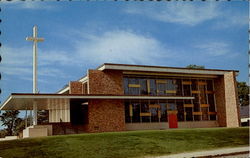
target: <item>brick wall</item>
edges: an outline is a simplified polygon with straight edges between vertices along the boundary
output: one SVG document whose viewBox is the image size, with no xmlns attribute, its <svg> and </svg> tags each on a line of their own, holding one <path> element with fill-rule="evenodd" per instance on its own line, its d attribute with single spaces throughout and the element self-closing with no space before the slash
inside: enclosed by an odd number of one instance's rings
<svg viewBox="0 0 250 158">
<path fill-rule="evenodd" d="M 123 78 L 122 73 L 121 71 L 117 71 L 111 70 L 105 72 L 97 70 L 90 70 L 88 71 L 89 83 L 88 87 L 89 89 L 89 94 L 109 94 L 122 95 L 124 94 L 123 85 Z"/>
<path fill-rule="evenodd" d="M 88 111 L 88 118 L 89 122 L 88 127 L 88 132 L 106 132 L 117 131 L 121 131 L 125 130 L 125 119 L 124 104 L 123 100 L 103 100 L 99 99 L 101 100 L 89 100 Z"/>
<path fill-rule="evenodd" d="M 224 77 L 225 87 L 225 97 L 226 103 L 225 101 L 226 107 L 227 123 L 227 127 L 239 127 L 239 106 L 238 99 L 237 88 L 236 83 L 235 72 L 227 72 L 229 73 L 225 73 Z"/>
<path fill-rule="evenodd" d="M 70 81 L 69 86 L 70 87 L 69 94 L 83 94 L 83 84 L 81 82 L 75 81 Z"/>
<path fill-rule="evenodd" d="M 215 80 L 214 84 L 215 88 L 215 95 L 216 99 L 217 113 L 219 126 L 226 127 L 239 127 L 240 123 L 239 122 L 239 109 L 238 98 L 237 87 L 236 83 L 235 72 L 229 72 L 224 74 L 224 76 L 222 76 L 216 79 Z"/>
<path fill-rule="evenodd" d="M 217 113 L 218 122 L 219 126 L 224 127 L 226 127 L 226 116 L 225 99 L 225 91 L 224 80 L 224 76 L 220 76 L 222 77 L 217 78 L 214 80 L 215 96 L 216 103 Z"/>
</svg>

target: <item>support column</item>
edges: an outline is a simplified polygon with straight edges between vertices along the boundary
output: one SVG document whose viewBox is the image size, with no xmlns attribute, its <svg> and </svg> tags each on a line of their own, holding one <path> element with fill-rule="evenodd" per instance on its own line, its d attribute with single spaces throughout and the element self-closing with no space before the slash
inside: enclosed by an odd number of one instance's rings
<svg viewBox="0 0 250 158">
<path fill-rule="evenodd" d="M 34 101 L 33 108 L 33 125 L 37 125 L 37 103 L 38 102 Z"/>
</svg>

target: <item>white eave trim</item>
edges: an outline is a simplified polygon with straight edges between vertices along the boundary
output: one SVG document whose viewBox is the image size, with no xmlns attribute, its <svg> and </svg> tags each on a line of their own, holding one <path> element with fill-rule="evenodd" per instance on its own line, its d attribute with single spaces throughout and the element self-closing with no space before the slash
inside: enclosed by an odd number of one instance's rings
<svg viewBox="0 0 250 158">
<path fill-rule="evenodd" d="M 119 70 L 136 71 L 156 72 L 176 73 L 196 74 L 201 74 L 220 75 L 224 75 L 227 71 L 208 70 L 204 69 L 205 70 L 189 69 L 179 69 L 175 68 L 153 67 L 133 66 L 114 65 L 113 65 L 104 65 L 97 69 L 102 71 L 106 69 Z"/>
<path fill-rule="evenodd" d="M 57 94 L 62 94 L 66 92 L 67 91 L 69 91 L 69 86 L 66 87 L 57 92 Z M 88 81 L 88 76 L 86 76 L 82 78 L 77 81 L 84 83 Z"/>
<path fill-rule="evenodd" d="M 69 86 L 67 86 L 67 87 L 63 89 L 56 93 L 58 94 L 62 94 L 69 90 Z"/>
<path fill-rule="evenodd" d="M 6 99 L 0 108 L 1 111 L 3 108 L 13 97 L 14 96 L 10 95 L 7 100 Z"/>
<path fill-rule="evenodd" d="M 85 96 L 63 95 L 12 95 L 11 98 L 16 99 L 50 99 L 194 99 L 194 97 L 188 97 L 164 96 Z M 9 99 L 5 101 L 7 102 L 11 99 Z"/>
<path fill-rule="evenodd" d="M 86 76 L 82 78 L 79 80 L 78 81 L 83 83 L 87 82 L 88 78 L 87 74 Z"/>
</svg>

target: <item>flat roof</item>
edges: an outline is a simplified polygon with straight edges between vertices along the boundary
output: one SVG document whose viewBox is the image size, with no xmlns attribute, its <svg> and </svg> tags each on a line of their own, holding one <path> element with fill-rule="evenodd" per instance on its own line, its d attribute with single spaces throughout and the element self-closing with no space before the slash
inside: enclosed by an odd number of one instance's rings
<svg viewBox="0 0 250 158">
<path fill-rule="evenodd" d="M 124 100 L 133 99 L 147 99 L 145 100 L 152 99 L 159 99 L 163 100 L 170 99 L 194 99 L 194 97 L 172 96 L 146 96 L 126 95 L 86 95 L 78 94 L 80 95 L 72 94 L 43 94 L 23 93 L 12 93 L 2 104 L 0 108 L 0 110 L 32 110 L 34 102 L 36 101 L 38 109 L 40 110 L 45 109 L 49 109 L 58 106 L 58 102 L 63 104 L 71 99 L 84 99 L 88 100 L 97 99 L 120 99 Z"/>
<path fill-rule="evenodd" d="M 178 67 L 173 67 L 159 66 L 141 65 L 123 64 L 108 63 L 104 63 L 96 68 L 98 70 L 102 70 L 100 71 L 107 70 L 118 70 L 137 71 L 149 72 L 174 73 L 193 74 L 213 75 L 224 75 L 225 72 L 230 72 L 234 71 L 238 76 L 239 71 L 237 70 L 230 70 L 212 69 L 197 69 Z M 58 91 L 55 93 L 63 93 L 68 90 L 69 90 L 69 84 Z M 77 81 L 83 82 L 87 80 L 87 76 L 86 75 L 81 78 Z"/>
<path fill-rule="evenodd" d="M 231 72 L 233 71 L 237 73 L 240 71 L 236 70 L 230 70 L 212 69 L 199 69 L 175 67 L 156 66 L 144 65 L 137 65 L 123 64 L 105 63 L 103 64 L 96 69 L 101 70 L 119 70 L 136 71 L 155 72 L 165 72 L 176 73 L 195 74 L 204 74 L 219 75 L 223 75 L 227 72 Z"/>
</svg>

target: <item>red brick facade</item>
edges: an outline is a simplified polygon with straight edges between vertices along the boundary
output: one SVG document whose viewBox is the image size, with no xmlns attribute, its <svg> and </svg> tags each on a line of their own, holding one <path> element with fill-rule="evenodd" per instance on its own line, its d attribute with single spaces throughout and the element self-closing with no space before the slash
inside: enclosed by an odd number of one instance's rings
<svg viewBox="0 0 250 158">
<path fill-rule="evenodd" d="M 239 108 L 238 97 L 236 81 L 234 72 L 228 72 L 224 74 L 226 75 L 220 77 L 216 79 L 214 84 L 215 88 L 215 95 L 216 99 L 217 113 L 219 126 L 224 127 L 239 127 Z"/>
<path fill-rule="evenodd" d="M 111 94 L 120 95 L 124 94 L 123 85 L 123 80 L 122 71 L 113 71 L 115 70 L 109 71 L 105 71 L 93 70 L 89 70 L 88 73 L 89 82 L 88 83 L 89 90 L 89 94 Z"/>
<path fill-rule="evenodd" d="M 88 117 L 89 121 L 88 128 L 88 132 L 102 132 L 121 131 L 125 130 L 125 122 L 124 115 L 125 117 L 124 109 L 124 105 L 123 100 L 90 100 L 88 106 Z"/>
<path fill-rule="evenodd" d="M 83 84 L 81 82 L 77 81 L 72 81 L 69 83 L 70 91 L 69 89 L 69 94 L 83 94 Z"/>
<path fill-rule="evenodd" d="M 88 113 L 89 113 L 88 117 L 89 121 L 88 130 L 90 132 L 94 132 L 117 131 L 121 131 L 125 130 L 125 119 L 124 104 L 122 100 L 89 100 L 89 104 L 88 105 L 89 109 Z M 123 85 L 122 81 L 123 81 L 122 71 L 105 71 L 93 70 L 89 70 L 88 73 L 89 81 L 88 79 L 89 94 L 109 94 L 120 95 L 124 94 Z"/>
<path fill-rule="evenodd" d="M 224 127 L 226 127 L 226 115 L 225 98 L 225 91 L 224 76 L 222 76 L 220 77 L 215 79 L 214 82 L 215 94 L 216 102 L 217 114 L 218 122 L 219 126 Z"/>
<path fill-rule="evenodd" d="M 225 97 L 226 113 L 227 127 L 239 127 L 239 104 L 238 99 L 237 88 L 235 74 L 234 72 L 227 72 L 229 73 L 225 73 L 224 77 L 225 85 Z"/>
</svg>

